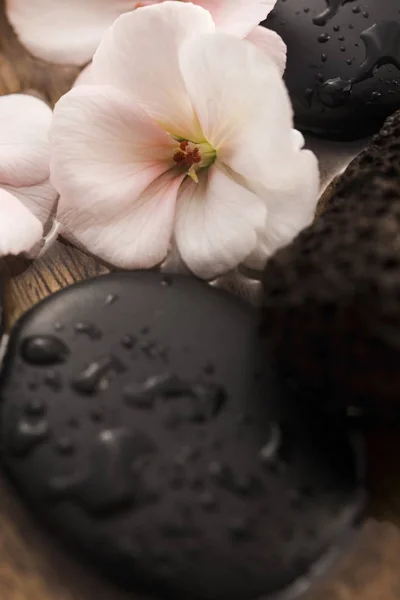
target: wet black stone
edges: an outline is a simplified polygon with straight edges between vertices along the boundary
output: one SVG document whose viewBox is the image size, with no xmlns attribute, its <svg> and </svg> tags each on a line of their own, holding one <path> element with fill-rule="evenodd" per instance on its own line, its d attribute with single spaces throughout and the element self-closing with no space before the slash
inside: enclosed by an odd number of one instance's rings
<svg viewBox="0 0 400 600">
<path fill-rule="evenodd" d="M 36 516 L 74 547 L 74 557 L 86 556 L 106 576 L 135 591 L 144 584 L 154 596 L 188 600 L 253 600 L 283 591 L 303 574 L 296 562 L 305 547 L 309 568 L 331 548 L 340 549 L 339 539 L 351 534 L 364 505 L 359 483 L 358 460 L 346 434 L 333 423 L 307 413 L 288 396 L 279 394 L 257 332 L 258 312 L 240 300 L 192 278 L 170 276 L 166 286 L 160 273 L 116 273 L 72 286 L 40 303 L 23 318 L 12 334 L 0 381 L 0 459 L 7 473 Z M 42 383 L 48 369 L 26 362 L 19 352 L 23 339 L 53 335 L 56 321 L 66 326 L 56 334 L 70 352 L 56 368 L 64 385 L 59 390 Z M 145 327 L 156 352 L 131 352 L 121 341 L 128 335 L 140 340 Z M 258 454 L 270 444 L 270 454 L 286 460 L 284 469 L 266 470 Z M 291 506 L 292 493 L 316 481 L 321 486 L 296 509 Z M 87 324 L 103 334 L 96 338 L 75 330 L 77 323 Z M 285 519 L 293 524 L 295 547 L 281 533 Z M 26 401 L 42 400 L 47 411 L 26 412 Z M 41 387 L 31 392 L 26 384 L 37 376 Z M 168 563 L 156 559 L 158 548 L 168 553 Z M 274 443 L 269 432 L 275 426 L 282 434 Z M 168 365 L 158 349 L 168 347 Z M 105 304 L 108 294 L 116 294 L 119 300 Z M 203 372 L 208 363 L 215 367 L 212 374 Z M 238 415 L 246 415 L 245 422 L 239 422 Z M 313 527 L 315 536 L 305 535 Z M 271 560 L 271 547 L 277 559 Z"/>
<path fill-rule="evenodd" d="M 396 0 L 368 0 L 368 11 L 362 10 L 363 4 L 357 0 L 308 0 L 309 12 L 299 11 L 299 0 L 278 0 L 274 10 L 266 21 L 267 26 L 279 33 L 287 45 L 288 59 L 285 78 L 295 110 L 295 121 L 298 128 L 326 137 L 347 139 L 366 136 L 377 131 L 386 117 L 400 107 L 400 30 L 399 7 Z"/>
<path fill-rule="evenodd" d="M 339 181 L 324 213 L 289 246 L 276 254 L 267 265 L 264 277 L 263 331 L 272 343 L 284 379 L 302 399 L 330 412 L 349 412 L 349 416 L 396 419 L 400 417 L 400 302 L 400 258 L 398 250 L 400 235 L 400 111 L 388 119 L 383 129 L 368 148 L 353 161 Z"/>
</svg>

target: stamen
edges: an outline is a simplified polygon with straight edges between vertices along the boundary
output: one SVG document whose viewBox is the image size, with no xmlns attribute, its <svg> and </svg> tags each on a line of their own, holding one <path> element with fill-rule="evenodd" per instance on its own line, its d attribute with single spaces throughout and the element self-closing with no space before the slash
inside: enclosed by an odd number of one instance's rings
<svg viewBox="0 0 400 600">
<path fill-rule="evenodd" d="M 186 140 L 182 140 L 179 144 L 173 156 L 174 162 L 180 167 L 187 169 L 187 175 L 193 179 L 198 184 L 198 178 L 196 172 L 199 169 L 208 167 L 215 159 L 216 155 L 215 151 L 207 143 L 195 144 Z"/>
</svg>

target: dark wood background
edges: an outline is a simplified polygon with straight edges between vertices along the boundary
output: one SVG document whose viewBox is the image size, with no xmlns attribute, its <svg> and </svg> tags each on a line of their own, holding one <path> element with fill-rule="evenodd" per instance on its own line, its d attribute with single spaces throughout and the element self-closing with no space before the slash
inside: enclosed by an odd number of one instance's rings
<svg viewBox="0 0 400 600">
<path fill-rule="evenodd" d="M 400 441 L 397 432 L 377 431 L 367 435 L 368 465 L 368 486 L 371 496 L 370 517 L 359 538 L 328 577 L 305 596 L 308 600 L 400 600 L 400 477 L 399 473 Z M 126 600 L 135 596 L 123 593 L 101 580 L 64 551 L 46 532 L 41 530 L 0 476 L 0 600 Z M 31 263 L 18 258 L 1 262 L 1 275 L 6 283 L 6 318 L 9 327 L 30 307 L 49 294 L 72 283 L 106 271 L 105 267 L 76 249 L 59 241 L 44 259 Z M 0 94 L 23 92 L 37 94 L 51 104 L 70 88 L 78 72 L 76 68 L 51 66 L 33 58 L 18 43 L 4 16 L 4 0 L 0 0 Z"/>
</svg>

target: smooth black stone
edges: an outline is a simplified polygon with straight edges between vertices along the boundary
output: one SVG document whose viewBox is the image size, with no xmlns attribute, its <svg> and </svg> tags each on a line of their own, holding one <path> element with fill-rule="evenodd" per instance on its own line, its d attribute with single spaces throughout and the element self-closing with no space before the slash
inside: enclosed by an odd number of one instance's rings
<svg viewBox="0 0 400 600">
<path fill-rule="evenodd" d="M 9 477 L 36 515 L 90 559 L 102 573 L 135 591 L 142 584 L 164 597 L 189 600 L 250 600 L 275 597 L 275 592 L 284 591 L 332 549 L 340 549 L 344 538 L 351 537 L 363 508 L 364 496 L 359 484 L 358 459 L 347 436 L 340 428 L 278 394 L 272 372 L 265 364 L 265 351 L 260 351 L 256 310 L 232 296 L 191 278 L 147 273 L 119 273 L 72 286 L 44 301 L 26 314 L 13 331 L 0 381 L 1 396 L 0 415 L 1 460 Z M 57 391 L 43 381 L 43 366 L 25 362 L 19 350 L 23 339 L 51 335 L 57 322 L 64 324 L 56 334 L 70 351 L 65 361 L 56 367 L 63 385 Z M 140 339 L 145 335 L 153 345 L 151 354 L 135 345 L 131 352 L 121 340 Z M 46 408 L 45 413 L 26 413 L 26 403 L 39 397 Z M 87 323 L 102 336 L 77 335 L 76 323 Z M 21 438 L 21 424 L 29 418 L 36 436 Z M 27 383 L 39 372 L 38 385 L 27 399 Z M 296 543 L 288 543 L 284 530 L 290 523 Z M 100 411 L 101 419 L 93 419 L 94 411 Z M 36 424 L 46 418 L 47 428 Z M 105 304 L 111 294 L 118 299 Z M 293 494 L 301 500 L 294 507 Z"/>
<path fill-rule="evenodd" d="M 349 416 L 375 423 L 382 418 L 391 424 L 400 420 L 400 256 L 399 251 L 400 229 L 400 110 L 388 119 L 379 135 L 375 136 L 370 146 L 355 159 L 339 179 L 322 215 L 287 247 L 279 251 L 267 264 L 264 275 L 263 330 L 272 344 L 277 361 L 285 377 L 296 387 L 300 402 L 312 402 L 328 412 L 348 412 Z"/>
<path fill-rule="evenodd" d="M 400 107 L 400 7 L 397 0 L 299 0 L 279 0 L 265 24 L 279 34 L 287 44 L 288 58 L 285 80 L 294 106 L 296 125 L 299 129 L 329 138 L 352 139 L 363 137 L 378 131 L 385 118 Z"/>
</svg>

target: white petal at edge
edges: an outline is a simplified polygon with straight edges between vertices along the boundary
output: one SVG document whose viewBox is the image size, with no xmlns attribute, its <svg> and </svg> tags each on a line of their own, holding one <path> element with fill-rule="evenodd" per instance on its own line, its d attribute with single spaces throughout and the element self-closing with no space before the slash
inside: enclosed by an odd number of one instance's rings
<svg viewBox="0 0 400 600">
<path fill-rule="evenodd" d="M 48 133 L 52 117 L 52 112 L 48 105 L 39 99 L 29 95 L 19 94 L 0 96 L 0 184 L 23 186 L 37 184 L 49 178 L 49 150 Z"/>
<path fill-rule="evenodd" d="M 198 4 L 209 10 L 213 17 L 218 28 L 232 35 L 242 37 L 246 35 L 256 26 L 268 16 L 276 4 L 276 0 L 198 0 Z"/>
<path fill-rule="evenodd" d="M 210 14 L 199 6 L 172 1 L 159 4 L 134 11 L 120 17 L 107 32 L 94 56 L 92 64 L 92 76 L 95 83 L 114 86 L 131 95 L 162 127 L 174 136 L 193 141 L 202 141 L 204 137 L 201 131 L 180 71 L 178 56 L 180 48 L 190 39 L 202 33 L 214 31 L 215 26 Z"/>
<path fill-rule="evenodd" d="M 42 224 L 46 230 L 52 226 L 52 222 L 55 215 L 55 211 L 58 197 L 58 194 L 50 182 L 50 180 L 47 180 L 37 185 L 21 187 L 3 186 L 3 189 L 7 190 L 21 202 Z"/>
<path fill-rule="evenodd" d="M 294 152 L 281 172 L 282 180 L 273 182 L 277 187 L 259 191 L 260 195 L 264 196 L 268 212 L 264 227 L 259 236 L 256 248 L 247 258 L 244 263 L 251 268 L 260 270 L 264 268 L 266 261 L 275 251 L 291 242 L 300 231 L 312 223 L 314 218 L 319 196 L 319 182 L 318 163 L 314 154 L 307 150 Z"/>
<path fill-rule="evenodd" d="M 41 239 L 43 231 L 41 223 L 12 194 L 5 190 L 0 188 L 0 256 L 15 255 L 30 251 L 33 246 Z"/>
<path fill-rule="evenodd" d="M 251 192 L 233 180 L 223 165 L 218 161 L 207 170 L 200 174 L 198 185 L 187 179 L 182 186 L 178 197 L 177 212 L 174 234 L 179 251 L 185 263 L 194 274 L 205 279 L 210 279 L 229 271 L 242 262 L 253 250 L 256 244 L 258 232 L 265 222 L 266 216 L 265 204 Z"/>
<path fill-rule="evenodd" d="M 69 217 L 67 226 L 64 222 L 62 235 L 96 256 L 120 268 L 133 269 L 144 269 L 153 267 L 161 263 L 167 255 L 171 239 L 174 219 L 177 194 L 183 177 L 178 175 L 172 170 L 155 180 L 133 204 L 129 212 L 123 212 L 106 223 L 92 222 L 81 213 Z M 64 204 L 68 204 L 68 199 L 62 198 Z"/>
<path fill-rule="evenodd" d="M 21 42 L 33 55 L 53 63 L 82 65 L 91 59 L 105 31 L 120 14 L 133 9 L 135 2 L 130 0 L 6 0 L 6 11 L 9 20 Z"/>
<path fill-rule="evenodd" d="M 281 75 L 284 74 L 286 66 L 287 48 L 283 40 L 277 33 L 262 26 L 257 26 L 247 35 L 246 39 L 255 45 L 260 50 L 275 62 Z"/>
</svg>

